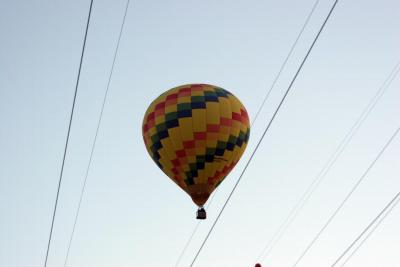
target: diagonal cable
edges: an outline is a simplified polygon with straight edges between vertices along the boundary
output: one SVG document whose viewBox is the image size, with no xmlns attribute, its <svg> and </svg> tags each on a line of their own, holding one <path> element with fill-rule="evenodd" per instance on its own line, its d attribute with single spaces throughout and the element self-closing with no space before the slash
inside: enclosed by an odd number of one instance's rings
<svg viewBox="0 0 400 267">
<path fill-rule="evenodd" d="M 203 221 L 199 220 L 201 221 L 198 221 L 195 227 L 185 245 L 175 265 L 175 267 L 177 267 L 179 264 L 182 258 L 190 244 L 201 223 Z M 215 191 L 215 192 L 212 196 L 207 205 L 206 210 L 210 207 L 215 197 L 217 191 Z"/>
<path fill-rule="evenodd" d="M 360 243 L 347 258 L 343 263 L 341 266 L 342 267 L 346 265 L 347 263 L 354 255 L 359 249 L 369 238 L 375 231 L 386 218 L 398 204 L 400 201 L 400 199 L 397 199 L 397 200 L 393 205 L 387 212 L 380 220 L 371 231 Z"/>
<path fill-rule="evenodd" d="M 359 117 L 346 134 L 329 158 L 321 170 L 305 191 L 300 199 L 291 210 L 288 215 L 277 230 L 259 255 L 258 259 L 264 260 L 269 255 L 294 221 L 312 195 L 324 179 L 337 160 L 344 151 L 369 115 L 383 96 L 400 71 L 400 60 L 395 66 L 379 88 L 376 93 L 364 109 Z"/>
<path fill-rule="evenodd" d="M 329 218 L 327 221 L 317 234 L 307 246 L 300 256 L 296 261 L 292 267 L 294 267 L 298 265 L 298 264 L 312 247 L 319 238 L 321 235 L 334 219 L 339 212 L 342 208 L 359 186 L 362 183 L 369 172 L 373 167 L 394 139 L 400 130 L 400 126 L 394 133 L 381 150 L 362 175 L 351 189 L 344 199 Z"/>
<path fill-rule="evenodd" d="M 318 32 L 310 47 L 302 61 L 298 69 L 290 83 L 284 95 L 275 111 L 268 124 L 256 146 L 245 166 L 237 181 L 228 197 L 221 210 L 205 238 L 202 244 L 196 254 L 190 266 L 192 267 L 197 259 L 202 249 L 207 241 L 224 210 L 236 189 L 243 176 L 247 169 L 250 163 L 258 149 L 261 143 L 273 122 L 277 114 L 284 102 L 286 98 L 304 65 L 310 54 L 317 41 L 325 26 L 336 6 L 339 0 L 336 0 L 333 5 Z"/>
<path fill-rule="evenodd" d="M 296 38 L 289 51 L 280 68 L 271 85 L 260 106 L 257 111 L 251 124 L 251 127 L 257 119 L 259 115 L 270 95 L 281 75 L 281 74 L 286 66 L 288 61 L 297 45 L 297 44 L 309 22 L 314 12 L 320 1 L 321 0 L 317 0 L 313 5 L 311 10 L 306 19 L 301 29 Z"/>
<path fill-rule="evenodd" d="M 359 245 L 350 255 L 341 266 L 344 266 L 347 262 L 354 254 L 364 243 L 380 225 L 386 217 L 387 217 L 400 201 L 400 192 L 398 192 L 394 197 L 385 207 L 370 223 L 359 235 L 344 251 L 331 266 L 332 267 L 336 266 L 337 264 L 351 249 L 368 231 L 370 228 L 374 226 L 374 227 L 369 233 L 366 237 L 366 238 L 361 241 Z"/>
<path fill-rule="evenodd" d="M 297 36 L 289 51 L 282 64 L 269 89 L 264 97 L 264 98 L 255 115 L 253 120 L 252 120 L 250 128 L 253 126 L 265 104 L 269 98 L 270 95 L 281 75 L 287 64 L 287 63 L 296 47 L 299 40 L 303 34 L 304 31 L 308 24 L 320 1 L 321 0 L 316 0 L 311 10 L 302 26 L 300 31 Z M 198 222 L 191 235 L 188 241 L 185 245 L 175 265 L 175 267 L 177 267 L 179 264 L 183 256 L 193 237 L 197 231 L 200 224 L 200 222 Z"/>
<path fill-rule="evenodd" d="M 116 60 L 124 27 L 129 6 L 130 0 L 127 0 L 120 30 L 113 58 L 112 65 L 110 71 L 106 88 L 104 95 L 100 113 L 97 124 L 96 131 L 94 137 L 90 155 L 88 164 L 86 170 L 84 181 L 81 190 L 80 197 L 74 220 L 73 228 L 71 233 L 67 251 L 64 263 L 64 267 L 68 265 L 67 264 L 74 235 L 79 215 L 82 202 L 86 187 L 88 177 L 94 153 L 98 135 L 101 123 L 106 102 L 110 86 L 113 73 Z"/>
<path fill-rule="evenodd" d="M 56 196 L 53 212 L 51 225 L 50 230 L 47 247 L 45 258 L 44 265 L 46 267 L 47 265 L 51 242 L 52 238 L 55 219 L 57 210 L 60 191 L 64 170 L 70 135 L 73 118 L 75 107 L 80 78 L 82 67 L 83 60 L 85 51 L 88 32 L 90 21 L 91 14 L 92 12 L 93 0 L 91 0 L 90 3 L 89 11 L 87 19 L 85 32 L 83 44 L 80 59 L 74 94 L 72 106 L 70 114 L 69 122 L 66 140 L 64 150 L 61 168 L 59 178 Z"/>
</svg>

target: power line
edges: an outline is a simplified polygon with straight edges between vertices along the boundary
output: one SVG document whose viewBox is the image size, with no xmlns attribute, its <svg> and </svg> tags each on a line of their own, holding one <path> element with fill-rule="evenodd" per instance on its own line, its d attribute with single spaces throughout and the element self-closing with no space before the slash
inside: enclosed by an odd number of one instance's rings
<svg viewBox="0 0 400 267">
<path fill-rule="evenodd" d="M 344 205 L 352 195 L 354 192 L 363 181 L 369 172 L 378 160 L 379 159 L 396 136 L 400 130 L 400 126 L 394 133 L 381 150 L 363 174 L 349 192 L 344 199 L 336 209 L 321 229 L 309 244 L 294 264 L 293 267 L 297 266 L 298 264 L 303 258 L 309 250 L 314 244 L 340 211 Z"/>
<path fill-rule="evenodd" d="M 201 221 L 198 221 L 188 240 L 185 245 L 181 253 L 180 254 L 176 263 L 175 266 L 176 267 L 178 266 L 182 258 L 190 244 L 201 223 Z"/>
<path fill-rule="evenodd" d="M 400 60 L 386 78 L 375 94 L 356 121 L 349 130 L 331 155 L 321 170 L 305 191 L 300 199 L 291 210 L 288 215 L 282 223 L 259 255 L 258 259 L 265 259 L 272 251 L 298 215 L 312 195 L 325 178 L 327 174 L 339 157 L 344 151 L 364 122 L 388 89 L 394 79 L 398 74 L 400 70 Z"/>
<path fill-rule="evenodd" d="M 220 217 L 229 201 L 236 189 L 243 176 L 260 145 L 276 116 L 292 87 L 310 54 L 325 26 L 337 4 L 339 0 L 336 0 L 333 5 L 324 21 L 317 34 L 305 56 L 302 61 L 298 69 L 290 83 L 284 95 L 275 111 L 268 124 L 256 146 L 245 166 L 237 181 L 218 215 L 211 228 L 199 249 L 194 258 L 190 266 L 191 267 L 193 266 L 201 251 L 213 230 Z"/>
<path fill-rule="evenodd" d="M 304 23 L 303 23 L 302 27 L 290 49 L 280 68 L 271 85 L 269 89 L 257 111 L 251 124 L 251 126 L 254 124 L 258 117 L 265 104 L 269 98 L 270 95 L 281 75 L 283 71 L 286 66 L 288 61 L 292 54 L 297 44 L 309 22 L 320 1 L 321 0 L 317 0 L 314 4 Z M 193 237 L 197 231 L 200 224 L 200 222 L 197 223 L 197 224 L 184 247 L 175 265 L 175 267 L 177 267 L 179 264 L 183 256 Z M 215 196 L 216 191 L 213 195 Z"/>
<path fill-rule="evenodd" d="M 353 256 L 359 249 L 369 238 L 375 231 L 386 218 L 392 211 L 397 205 L 400 201 L 400 199 L 397 199 L 397 200 L 393 205 L 388 211 L 380 220 L 371 231 L 360 243 L 347 258 L 343 263 L 341 266 L 341 267 L 345 265 Z"/>
<path fill-rule="evenodd" d="M 70 116 L 67 134 L 63 155 L 62 163 L 60 172 L 58 185 L 57 189 L 56 198 L 53 211 L 51 226 L 46 253 L 44 265 L 46 267 L 47 265 L 48 258 L 52 237 L 55 219 L 60 191 L 63 175 L 66 157 L 68 146 L 71 129 L 76 100 L 77 94 L 80 78 L 83 60 L 86 44 L 92 9 L 93 4 L 93 0 L 91 0 L 87 20 L 84 38 L 80 60 L 78 71 L 75 88 L 72 106 Z"/>
<path fill-rule="evenodd" d="M 366 237 L 344 262 L 341 266 L 344 266 L 347 262 L 354 254 L 364 243 L 372 234 L 379 226 L 383 221 L 391 212 L 396 206 L 399 203 L 400 199 L 400 192 L 398 192 L 394 197 L 385 207 L 370 223 L 359 235 L 344 251 L 330 267 L 334 267 L 350 250 L 365 234 L 372 226 L 376 223 L 375 227 L 369 233 Z"/>
<path fill-rule="evenodd" d="M 75 216 L 73 228 L 71 233 L 69 242 L 67 252 L 64 263 L 64 267 L 67 265 L 68 260 L 73 239 L 78 219 L 83 198 L 85 191 L 87 180 L 91 165 L 94 153 L 98 135 L 101 123 L 106 102 L 113 73 L 115 64 L 124 27 L 130 0 L 127 0 L 124 14 L 116 46 L 111 67 L 106 88 L 104 95 L 100 113 L 94 137 L 90 155 L 88 164 L 86 170 L 84 181 L 82 187 L 79 201 Z"/>
<path fill-rule="evenodd" d="M 201 221 L 198 221 L 195 227 L 185 245 L 175 265 L 175 267 L 177 267 L 179 264 L 182 258 L 190 244 L 201 223 L 203 221 L 199 220 Z M 210 207 L 214 199 L 217 192 L 218 191 L 215 191 L 207 205 L 206 210 Z"/>
<path fill-rule="evenodd" d="M 295 40 L 290 49 L 279 70 L 270 87 L 262 102 L 262 103 L 258 109 L 251 125 L 252 126 L 257 119 L 260 113 L 271 93 L 281 75 L 281 74 L 286 66 L 288 61 L 292 54 L 298 42 L 301 37 L 311 18 L 314 12 L 320 1 L 321 0 L 317 0 L 314 4 L 303 25 Z"/>
</svg>

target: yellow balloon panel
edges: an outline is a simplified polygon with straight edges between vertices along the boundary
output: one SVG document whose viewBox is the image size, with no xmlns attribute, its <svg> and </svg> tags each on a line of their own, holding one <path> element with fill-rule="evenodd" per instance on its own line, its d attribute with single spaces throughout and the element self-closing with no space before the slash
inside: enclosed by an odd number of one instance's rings
<svg viewBox="0 0 400 267">
<path fill-rule="evenodd" d="M 226 90 L 212 85 L 202 84 L 190 84 L 174 88 L 164 93 L 153 101 L 146 112 L 143 123 L 143 136 L 146 147 L 150 155 L 157 165 L 178 185 L 191 196 L 194 202 L 199 206 L 203 206 L 209 196 L 228 174 L 238 162 L 246 147 L 249 138 L 250 130 L 248 114 L 245 108 L 235 96 Z"/>
</svg>

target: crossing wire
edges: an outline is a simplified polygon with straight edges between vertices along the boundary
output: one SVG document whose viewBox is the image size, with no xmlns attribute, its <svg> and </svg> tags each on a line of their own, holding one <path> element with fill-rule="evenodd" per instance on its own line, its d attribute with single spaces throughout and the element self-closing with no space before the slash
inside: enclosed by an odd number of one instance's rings
<svg viewBox="0 0 400 267">
<path fill-rule="evenodd" d="M 297 45 L 298 42 L 302 35 L 310 20 L 320 1 L 321 0 L 317 0 L 313 5 L 311 10 L 302 26 L 302 27 L 296 38 L 289 51 L 280 68 L 271 85 L 260 106 L 258 109 L 251 125 L 252 126 L 257 119 L 259 115 L 270 95 L 281 75 L 281 74 L 286 66 L 288 61 Z"/>
<path fill-rule="evenodd" d="M 190 244 L 201 223 L 203 221 L 198 221 L 195 227 L 185 245 L 181 253 L 178 258 L 177 263 L 176 261 L 175 267 L 177 267 L 179 264 L 182 258 Z M 214 194 L 213 194 L 206 207 L 206 210 L 210 207 L 214 199 L 217 192 L 216 190 Z"/>
<path fill-rule="evenodd" d="M 400 192 L 398 192 L 394 197 L 385 207 L 370 223 L 344 251 L 331 266 L 332 267 L 336 266 L 336 265 L 351 249 L 367 232 L 373 226 L 376 222 L 376 224 L 366 237 L 367 238 L 363 239 L 357 247 L 343 263 L 341 266 L 344 266 L 348 261 L 355 253 L 365 242 L 380 225 L 384 220 L 398 204 L 400 200 Z"/>
<path fill-rule="evenodd" d="M 330 17 L 336 7 L 339 0 L 336 0 L 332 6 L 329 12 L 319 30 L 310 47 L 302 61 L 299 67 L 291 81 L 284 95 L 275 111 L 272 116 L 268 124 L 256 146 L 238 179 L 229 195 L 217 217 L 210 229 L 203 242 L 196 254 L 190 266 L 191 267 L 193 266 L 205 244 L 206 243 L 214 228 L 220 217 L 227 205 L 248 167 L 259 147 L 266 134 L 270 128 L 271 125 L 284 102 L 289 92 L 291 91 L 292 87 L 298 76 L 309 56 Z"/>
<path fill-rule="evenodd" d="M 251 126 L 253 126 L 265 104 L 269 98 L 269 97 L 281 75 L 286 66 L 288 61 L 297 45 L 298 41 L 299 41 L 313 14 L 320 1 L 321 0 L 317 0 L 313 5 L 310 12 L 307 16 L 305 21 L 302 26 L 296 38 L 284 60 L 268 91 L 267 92 L 252 121 Z M 192 239 L 199 228 L 200 222 L 198 222 L 195 227 L 183 249 L 175 265 L 177 267 L 181 260 Z M 216 191 L 213 196 L 218 192 Z M 208 207 L 211 205 L 209 203 Z"/>
<path fill-rule="evenodd" d="M 66 157 L 69 141 L 74 112 L 80 78 L 82 67 L 83 60 L 85 51 L 88 32 L 92 10 L 93 0 L 91 0 L 90 3 L 89 11 L 87 19 L 85 32 L 83 44 L 81 52 L 80 60 L 77 77 L 76 81 L 74 94 L 73 101 L 71 109 L 67 134 L 63 155 L 61 168 L 59 178 L 56 196 L 53 212 L 50 230 L 48 241 L 45 258 L 44 265 L 46 267 L 47 265 L 50 248 L 52 238 L 55 219 L 56 214 L 57 210 L 60 191 L 63 176 Z"/>
<path fill-rule="evenodd" d="M 312 195 L 323 181 L 329 171 L 333 166 L 360 128 L 369 115 L 386 92 L 389 87 L 400 71 L 400 60 L 391 71 L 368 104 L 364 109 L 359 117 L 346 134 L 329 158 L 321 170 L 305 191 L 300 199 L 292 209 L 264 248 L 258 257 L 259 260 L 263 261 L 271 252 L 275 247 L 291 225 L 294 222 L 298 215 Z"/>
<path fill-rule="evenodd" d="M 103 98 L 103 100 L 97 124 L 96 130 L 93 141 L 90 155 L 88 163 L 86 170 L 84 181 L 81 190 L 80 197 L 78 205 L 76 212 L 72 231 L 70 237 L 67 251 L 66 256 L 64 262 L 64 267 L 68 265 L 67 264 L 74 235 L 79 215 L 82 202 L 86 187 L 88 177 L 93 157 L 100 127 L 107 98 L 109 90 L 114 69 L 117 56 L 124 27 L 129 6 L 131 0 L 127 0 L 123 17 L 116 46 L 110 71 L 106 88 Z"/>
<path fill-rule="evenodd" d="M 371 163 L 363 174 L 358 180 L 348 193 L 344 199 L 329 218 L 327 221 L 317 234 L 307 246 L 300 256 L 296 261 L 292 267 L 293 267 L 297 266 L 299 262 L 300 262 L 315 243 L 319 238 L 321 235 L 330 224 L 339 212 L 359 186 L 362 183 L 369 172 L 373 167 L 391 143 L 393 141 L 400 130 L 400 126 L 394 133 Z"/>
</svg>

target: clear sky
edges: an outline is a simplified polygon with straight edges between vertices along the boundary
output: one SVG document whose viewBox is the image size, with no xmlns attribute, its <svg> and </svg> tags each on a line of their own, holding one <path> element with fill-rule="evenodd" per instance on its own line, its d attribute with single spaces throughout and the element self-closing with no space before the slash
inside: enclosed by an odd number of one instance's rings
<svg viewBox="0 0 400 267">
<path fill-rule="evenodd" d="M 70 267 L 173 267 L 195 224 L 195 204 L 159 170 L 147 154 L 141 137 L 141 121 L 148 104 L 163 91 L 181 84 L 200 82 L 218 85 L 234 93 L 244 104 L 253 118 L 315 0 L 280 0 L 194 1 L 190 0 L 132 1 L 129 10 L 85 194 L 68 263 Z M 253 266 L 258 255 L 386 78 L 400 58 L 400 2 L 396 0 L 341 0 L 286 101 L 195 265 L 201 267 L 225 266 L 236 267 Z M 0 16 L 0 267 L 38 267 L 43 265 L 84 32 L 89 1 L 1 0 Z M 48 266 L 63 266 L 74 217 L 125 6 L 125 0 L 95 0 L 82 72 Z M 400 124 L 400 81 L 397 77 L 292 226 L 265 261 L 264 266 L 279 267 L 291 266 L 389 138 Z M 400 188 L 400 137 L 394 141 L 332 224 L 299 265 L 310 267 L 329 266 Z M 253 149 L 277 104 L 333 2 L 322 0 L 274 91 L 253 128 L 248 148 L 241 162 L 220 187 L 208 212 L 209 218 L 201 225 L 179 266 L 188 266 Z M 398 206 L 347 266 L 382 267 L 400 266 L 400 208 Z"/>
</svg>

